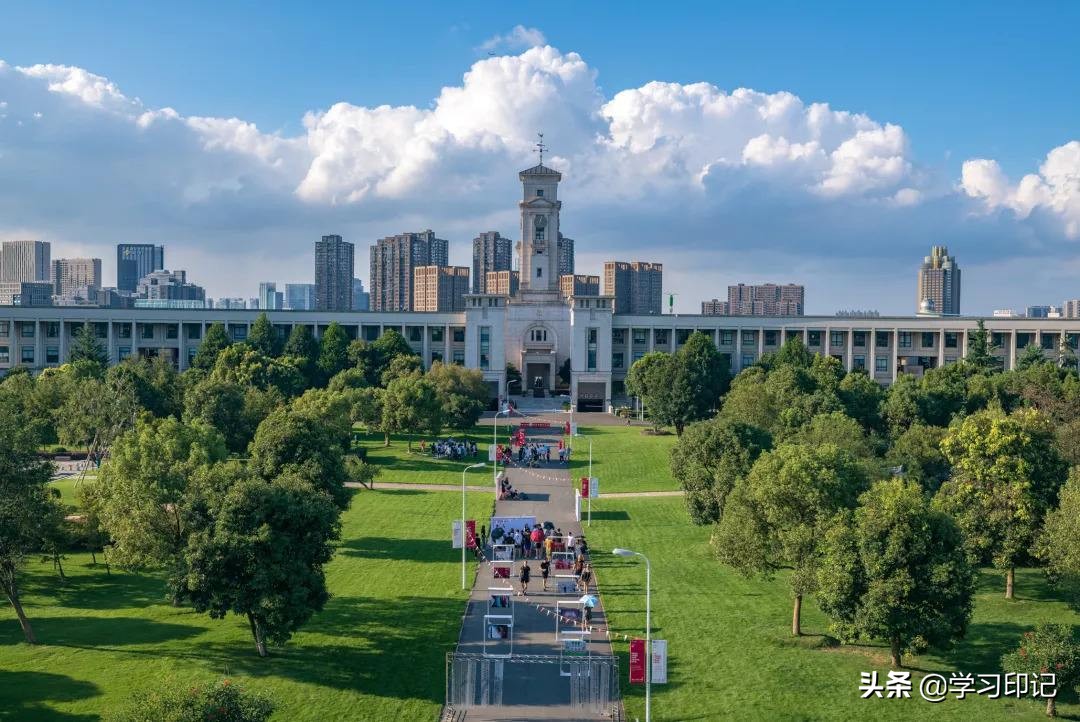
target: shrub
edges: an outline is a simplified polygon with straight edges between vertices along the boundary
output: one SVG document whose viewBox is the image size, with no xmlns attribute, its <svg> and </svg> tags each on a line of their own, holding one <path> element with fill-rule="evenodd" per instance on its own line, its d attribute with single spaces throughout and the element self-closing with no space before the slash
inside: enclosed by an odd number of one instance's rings
<svg viewBox="0 0 1080 722">
<path fill-rule="evenodd" d="M 170 682 L 163 682 L 159 690 L 138 694 L 130 706 L 108 718 L 112 722 L 267 722 L 275 707 L 268 698 L 248 692 L 233 684 L 227 678 L 212 684 L 198 685 L 181 688 Z"/>
</svg>

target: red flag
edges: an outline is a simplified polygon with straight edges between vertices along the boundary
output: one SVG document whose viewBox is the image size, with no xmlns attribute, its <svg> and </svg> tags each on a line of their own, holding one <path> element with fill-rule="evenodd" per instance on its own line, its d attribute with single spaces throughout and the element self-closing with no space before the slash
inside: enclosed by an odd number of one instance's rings
<svg viewBox="0 0 1080 722">
<path fill-rule="evenodd" d="M 465 528 L 466 536 L 466 548 L 470 549 L 474 549 L 477 547 L 476 534 L 476 529 L 475 520 L 469 519 L 471 520 L 466 520 Z"/>
<path fill-rule="evenodd" d="M 630 684 L 645 684 L 645 667 L 646 661 L 645 644 L 645 640 L 638 638 L 634 638 L 630 640 L 629 665 L 629 680 Z"/>
</svg>

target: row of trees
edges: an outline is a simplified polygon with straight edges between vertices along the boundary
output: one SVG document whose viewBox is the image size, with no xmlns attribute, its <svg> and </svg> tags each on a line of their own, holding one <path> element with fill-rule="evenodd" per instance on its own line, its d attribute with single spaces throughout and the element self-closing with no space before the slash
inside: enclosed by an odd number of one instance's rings
<svg viewBox="0 0 1080 722">
<path fill-rule="evenodd" d="M 799 634 L 801 605 L 805 595 L 813 594 L 843 640 L 879 638 L 889 642 L 893 664 L 899 666 L 903 652 L 949 643 L 963 635 L 970 617 L 976 565 L 991 564 L 1004 572 L 1006 598 L 1013 598 L 1017 565 L 1043 562 L 1058 576 L 1080 576 L 1080 471 L 1068 467 L 1077 463 L 1075 433 L 1062 432 L 1080 419 L 1080 380 L 1074 372 L 1033 360 L 1005 374 L 988 364 L 963 362 L 927 372 L 922 378 L 904 376 L 886 391 L 863 372 L 844 373 L 835 359 L 810 355 L 797 338 L 736 377 L 714 416 L 687 426 L 671 455 L 672 472 L 685 488 L 688 510 L 694 523 L 713 525 L 713 545 L 721 562 L 746 573 L 767 575 L 789 568 L 793 601 L 792 633 Z"/>
<path fill-rule="evenodd" d="M 268 643 L 282 643 L 328 599 L 323 568 L 332 555 L 342 512 L 350 502 L 346 481 L 371 482 L 376 470 L 350 454 L 354 421 L 386 434 L 419 430 L 437 434 L 443 426 L 472 427 L 485 408 L 489 391 L 479 372 L 441 363 L 424 373 L 420 359 L 397 332 L 389 331 L 373 343 L 350 341 L 340 327 L 332 323 L 317 341 L 307 327 L 297 326 L 283 342 L 263 314 L 245 342 L 231 343 L 221 324 L 211 326 L 189 370 L 181 374 L 163 360 L 131 359 L 107 369 L 100 342 L 86 328 L 77 334 L 70 363 L 33 377 L 24 371 L 10 372 L 0 384 L 0 583 L 16 611 L 28 643 L 36 640 L 17 593 L 20 565 L 44 550 L 59 560 L 64 547 L 79 539 L 92 550 L 108 548 L 108 562 L 133 570 L 164 569 L 170 598 L 219 619 L 230 612 L 246 617 L 259 655 L 266 655 Z M 53 465 L 36 453 L 42 445 L 59 443 L 108 451 L 97 479 L 79 486 L 84 512 L 77 523 L 68 522 L 49 484 Z"/>
</svg>

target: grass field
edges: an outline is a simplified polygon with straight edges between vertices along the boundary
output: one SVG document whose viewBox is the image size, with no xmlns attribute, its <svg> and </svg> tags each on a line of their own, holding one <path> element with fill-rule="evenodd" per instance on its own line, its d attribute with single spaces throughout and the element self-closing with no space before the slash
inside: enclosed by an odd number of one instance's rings
<svg viewBox="0 0 1080 722">
<path fill-rule="evenodd" d="M 258 659 L 245 621 L 233 615 L 221 621 L 167 604 L 160 577 L 117 573 L 107 576 L 103 566 L 89 567 L 89 555 L 70 554 L 65 565 L 70 582 L 61 585 L 49 564 L 32 560 L 22 578 L 24 602 L 41 644 L 35 648 L 25 645 L 9 605 L 0 608 L 0 720 L 67 722 L 98 719 L 103 713 L 127 702 L 134 690 L 154 687 L 167 680 L 179 684 L 226 675 L 276 699 L 276 720 L 434 720 L 444 698 L 444 654 L 456 644 L 466 594 L 460 590 L 460 552 L 450 548 L 450 522 L 461 513 L 458 494 L 407 490 L 359 491 L 343 517 L 342 544 L 326 572 L 332 597 L 325 608 L 284 647 L 273 649 L 270 659 Z M 490 513 L 491 495 L 468 494 L 469 514 L 479 519 Z"/>
<path fill-rule="evenodd" d="M 601 426 L 579 427 L 579 436 L 573 440 L 572 478 L 586 475 L 588 470 L 589 446 L 591 440 L 593 448 L 593 475 L 599 479 L 601 493 L 673 490 L 681 488 L 671 475 L 668 461 L 670 452 L 677 439 L 673 433 L 657 436 L 642 433 L 642 426 Z"/>
<path fill-rule="evenodd" d="M 411 453 L 408 447 L 409 435 L 391 435 L 391 446 L 385 448 L 383 435 L 379 433 L 365 433 L 359 425 L 354 431 L 355 445 L 365 449 L 367 453 L 366 460 L 380 468 L 381 472 L 375 483 L 386 482 L 460 485 L 464 466 L 483 461 L 488 466 L 467 472 L 466 483 L 472 485 L 491 484 L 492 468 L 487 462 L 492 437 L 490 428 L 477 427 L 463 434 L 456 431 L 444 431 L 439 438 L 443 440 L 451 437 L 456 440 L 467 439 L 476 443 L 478 448 L 478 457 L 460 461 L 436 459 L 429 453 L 420 453 L 419 446 L 421 436 L 411 435 L 413 446 Z M 500 427 L 500 436 L 504 436 Z"/>
<path fill-rule="evenodd" d="M 609 550 L 620 545 L 647 554 L 653 566 L 652 622 L 655 637 L 669 641 L 669 683 L 653 687 L 653 720 L 787 719 L 962 720 L 1045 720 L 1040 703 L 971 696 L 934 705 L 920 698 L 916 687 L 912 700 L 860 699 L 858 685 L 861 671 L 887 670 L 887 648 L 873 646 L 829 647 L 823 643 L 827 621 L 812 601 L 803 606 L 804 638 L 790 638 L 791 601 L 785 578 L 748 580 L 722 567 L 712 557 L 708 547 L 709 529 L 690 526 L 680 498 L 598 500 L 594 502 L 592 526 L 587 532 L 607 614 L 616 633 L 643 636 L 645 623 L 644 566 L 640 561 L 613 557 Z M 1040 570 L 1020 570 L 1015 602 L 1003 600 L 1003 577 L 988 570 L 981 575 L 975 613 L 967 638 L 951 652 L 904 658 L 917 680 L 925 672 L 998 672 L 999 655 L 1014 648 L 1022 632 L 1044 619 L 1079 624 L 1080 616 L 1048 589 Z M 627 686 L 628 643 L 615 642 L 629 718 L 644 715 L 644 688 Z M 1058 713 L 1076 718 L 1080 710 L 1075 698 L 1064 697 Z"/>
</svg>

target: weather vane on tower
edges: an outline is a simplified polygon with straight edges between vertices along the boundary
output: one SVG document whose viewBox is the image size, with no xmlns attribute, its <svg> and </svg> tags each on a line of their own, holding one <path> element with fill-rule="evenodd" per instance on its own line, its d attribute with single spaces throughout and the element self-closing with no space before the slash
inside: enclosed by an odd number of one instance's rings
<svg viewBox="0 0 1080 722">
<path fill-rule="evenodd" d="M 539 140 L 535 147 L 538 151 L 539 157 L 539 164 L 542 165 L 543 163 L 543 154 L 547 147 L 543 141 L 544 135 L 542 131 L 537 133 Z"/>
</svg>

